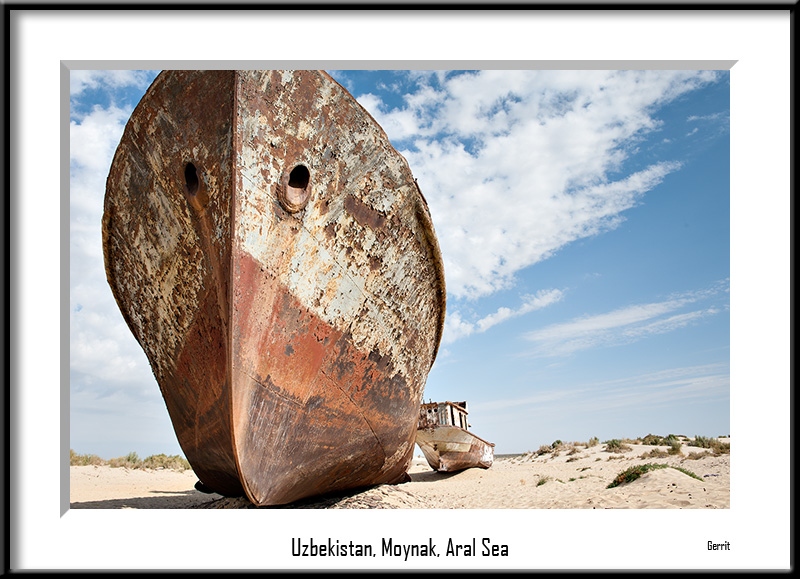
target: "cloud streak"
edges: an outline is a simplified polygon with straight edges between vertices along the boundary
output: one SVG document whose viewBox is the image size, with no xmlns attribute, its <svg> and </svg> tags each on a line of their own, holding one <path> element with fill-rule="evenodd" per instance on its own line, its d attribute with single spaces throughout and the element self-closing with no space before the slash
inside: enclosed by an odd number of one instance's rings
<svg viewBox="0 0 800 579">
<path fill-rule="evenodd" d="M 445 328 L 442 341 L 446 345 L 476 333 L 482 333 L 499 324 L 508 320 L 548 306 L 561 300 L 564 296 L 564 291 L 556 289 L 540 290 L 534 295 L 523 295 L 523 304 L 515 309 L 500 307 L 494 312 L 481 318 L 474 322 L 469 322 L 464 320 L 461 313 L 457 311 L 447 316 L 445 322 Z"/>
<path fill-rule="evenodd" d="M 729 393 L 730 379 L 729 368 L 723 364 L 709 364 L 697 366 L 681 367 L 610 381 L 591 383 L 579 387 L 542 390 L 531 395 L 517 398 L 472 403 L 473 410 L 493 414 L 504 413 L 511 409 L 527 412 L 533 409 L 538 413 L 548 414 L 554 411 L 554 407 L 568 407 L 571 412 L 585 411 L 598 412 L 633 407 L 642 408 L 652 406 L 656 407 L 679 402 L 694 402 L 725 398 Z"/>
<path fill-rule="evenodd" d="M 566 356 L 581 350 L 603 346 L 604 347 L 634 342 L 651 335 L 663 334 L 685 327 L 706 317 L 720 313 L 721 309 L 717 307 L 709 307 L 681 313 L 676 311 L 701 300 L 708 299 L 718 294 L 727 292 L 727 280 L 710 288 L 673 297 L 664 301 L 626 306 L 606 313 L 580 317 L 567 322 L 552 325 L 523 334 L 523 338 L 534 344 L 534 350 L 530 354 L 539 357 L 549 357 Z"/>
</svg>

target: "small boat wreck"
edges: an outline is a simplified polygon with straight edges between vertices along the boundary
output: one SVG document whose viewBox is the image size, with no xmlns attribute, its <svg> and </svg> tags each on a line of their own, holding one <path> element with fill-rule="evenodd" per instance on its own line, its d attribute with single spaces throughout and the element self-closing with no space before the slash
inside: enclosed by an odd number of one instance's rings
<svg viewBox="0 0 800 579">
<path fill-rule="evenodd" d="M 445 312 L 445 287 L 442 259 L 427 204 L 405 159 L 391 145 L 384 131 L 344 88 L 322 71 L 246 71 L 164 71 L 156 78 L 130 117 L 108 174 L 102 227 L 106 277 L 128 326 L 148 357 L 180 444 L 202 487 L 230 497 L 245 495 L 256 505 L 278 505 L 325 493 L 404 480 L 413 454 L 418 413 L 426 380 L 439 348 Z"/>
<path fill-rule="evenodd" d="M 474 467 L 489 468 L 493 462 L 495 445 L 480 438 L 468 430 L 469 426 L 467 419 L 467 402 L 448 402 L 439 403 L 426 403 L 421 405 L 416 440 L 431 468 L 443 472 L 452 472 Z"/>
</svg>

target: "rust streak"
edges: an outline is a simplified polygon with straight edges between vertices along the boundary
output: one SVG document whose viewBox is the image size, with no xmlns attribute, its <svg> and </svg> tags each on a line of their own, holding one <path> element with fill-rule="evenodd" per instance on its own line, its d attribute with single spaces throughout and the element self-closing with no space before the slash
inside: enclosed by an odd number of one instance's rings
<svg viewBox="0 0 800 579">
<path fill-rule="evenodd" d="M 283 390 L 274 385 L 271 380 L 269 375 L 267 376 L 266 381 L 259 379 L 248 373 L 244 374 L 255 383 L 269 391 L 278 397 L 289 403 L 293 404 L 298 407 L 305 407 L 306 405 L 290 396 L 286 395 Z"/>
<path fill-rule="evenodd" d="M 386 216 L 371 208 L 359 199 L 352 195 L 346 195 L 344 202 L 344 206 L 355 218 L 363 227 L 368 227 L 374 230 L 381 230 L 385 228 L 386 224 Z"/>
</svg>

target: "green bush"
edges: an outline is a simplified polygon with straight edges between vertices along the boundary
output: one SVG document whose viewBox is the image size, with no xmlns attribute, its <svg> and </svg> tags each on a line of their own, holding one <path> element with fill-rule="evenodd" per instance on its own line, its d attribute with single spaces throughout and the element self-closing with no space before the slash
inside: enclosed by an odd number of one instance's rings
<svg viewBox="0 0 800 579">
<path fill-rule="evenodd" d="M 613 488 L 617 486 L 631 482 L 639 478 L 644 474 L 650 471 L 665 468 L 673 468 L 681 472 L 698 480 L 703 480 L 691 471 L 678 467 L 671 467 L 665 464 L 660 464 L 648 463 L 648 464 L 633 466 L 619 473 L 614 479 L 606 488 Z"/>
<path fill-rule="evenodd" d="M 689 442 L 689 446 L 697 447 L 702 448 L 711 448 L 712 439 L 705 437 L 697 435 L 693 440 Z"/>
<path fill-rule="evenodd" d="M 670 455 L 682 455 L 682 444 L 677 440 L 673 440 L 670 444 L 670 448 L 666 451 Z"/>
<path fill-rule="evenodd" d="M 662 446 L 667 445 L 663 437 L 657 435 L 649 434 L 642 438 L 642 444 L 646 445 L 657 446 Z"/>
<path fill-rule="evenodd" d="M 654 464 L 648 463 L 648 464 L 633 466 L 619 473 L 614 479 L 606 488 L 614 488 L 619 485 L 631 482 L 639 478 L 644 474 L 652 470 L 668 468 L 668 465 L 662 464 Z"/>
<path fill-rule="evenodd" d="M 681 472 L 697 480 L 702 481 L 703 479 L 694 473 L 688 470 L 681 467 L 675 466 L 670 467 Z"/>
</svg>

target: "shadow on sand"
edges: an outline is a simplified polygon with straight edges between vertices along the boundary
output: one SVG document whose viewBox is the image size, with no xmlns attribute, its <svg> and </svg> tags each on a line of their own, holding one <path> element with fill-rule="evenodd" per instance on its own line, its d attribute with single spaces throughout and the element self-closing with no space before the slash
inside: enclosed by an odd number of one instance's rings
<svg viewBox="0 0 800 579">
<path fill-rule="evenodd" d="M 210 502 L 220 498 L 217 494 L 210 495 L 194 490 L 186 491 L 150 491 L 156 496 L 113 499 L 70 503 L 70 509 L 169 509 L 194 508 L 203 503 Z"/>
<path fill-rule="evenodd" d="M 434 482 L 440 480 L 445 480 L 453 477 L 464 471 L 448 472 L 441 472 L 432 470 L 428 471 L 415 473 L 410 473 L 411 482 Z"/>
<path fill-rule="evenodd" d="M 221 509 L 243 509 L 250 508 L 273 509 L 321 509 L 344 508 L 383 508 L 384 497 L 371 491 L 384 485 L 377 485 L 342 491 L 300 500 L 290 504 L 259 507 L 255 506 L 245 497 L 223 497 L 217 494 L 206 494 L 196 490 L 178 491 L 152 491 L 152 496 L 115 499 L 70 503 L 70 509 Z M 460 473 L 444 473 L 434 470 L 409 474 L 409 479 L 405 482 L 432 482 L 448 479 Z M 386 485 L 387 487 L 402 486 L 402 482 L 398 485 Z"/>
</svg>

